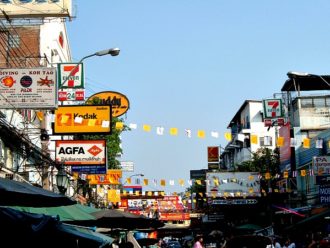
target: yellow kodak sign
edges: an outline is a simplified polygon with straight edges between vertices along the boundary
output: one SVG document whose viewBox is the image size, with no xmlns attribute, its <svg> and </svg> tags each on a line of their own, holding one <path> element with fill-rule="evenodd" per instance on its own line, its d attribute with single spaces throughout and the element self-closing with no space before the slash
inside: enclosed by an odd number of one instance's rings
<svg viewBox="0 0 330 248">
<path fill-rule="evenodd" d="M 111 106 L 98 106 L 76 105 L 69 105 L 67 106 L 59 106 L 55 111 L 55 119 L 53 129 L 53 134 L 66 134 L 89 133 L 98 133 L 111 134 L 111 122 L 112 118 L 111 111 Z"/>
</svg>

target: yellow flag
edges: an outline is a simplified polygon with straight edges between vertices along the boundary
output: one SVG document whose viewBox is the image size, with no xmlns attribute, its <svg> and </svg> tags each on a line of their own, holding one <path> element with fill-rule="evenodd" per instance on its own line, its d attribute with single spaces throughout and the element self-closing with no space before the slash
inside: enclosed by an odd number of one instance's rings
<svg viewBox="0 0 330 248">
<path fill-rule="evenodd" d="M 251 143 L 254 144 L 258 144 L 258 136 L 256 135 L 251 135 Z"/>
<path fill-rule="evenodd" d="M 266 172 L 265 175 L 265 179 L 268 180 L 272 177 L 271 176 L 269 172 Z"/>
<path fill-rule="evenodd" d="M 306 175 L 306 170 L 304 169 L 300 171 L 302 177 L 305 177 Z"/>
<path fill-rule="evenodd" d="M 231 133 L 227 132 L 224 134 L 226 140 L 229 141 L 233 140 L 232 139 L 232 137 Z"/>
<path fill-rule="evenodd" d="M 191 193 L 189 192 L 187 192 L 185 193 L 186 197 L 190 197 L 191 195 Z"/>
<path fill-rule="evenodd" d="M 201 181 L 201 180 L 197 179 L 196 182 L 199 186 L 200 185 L 202 184 Z"/>
<path fill-rule="evenodd" d="M 198 130 L 197 133 L 197 137 L 200 138 L 205 138 L 205 131 L 203 130 Z"/>
<path fill-rule="evenodd" d="M 254 191 L 253 188 L 249 188 L 249 192 L 251 195 Z"/>
<path fill-rule="evenodd" d="M 36 115 L 40 122 L 41 121 L 44 119 L 44 113 L 42 111 L 38 111 L 37 110 Z"/>
<path fill-rule="evenodd" d="M 131 178 L 126 178 L 126 182 L 127 184 L 131 184 Z"/>
<path fill-rule="evenodd" d="M 152 191 L 148 191 L 147 194 L 147 196 L 152 196 Z"/>
<path fill-rule="evenodd" d="M 138 196 L 140 195 L 140 191 L 135 191 L 135 195 Z"/>
<path fill-rule="evenodd" d="M 123 122 L 116 122 L 115 124 L 115 128 L 118 130 L 122 130 L 124 126 Z"/>
<path fill-rule="evenodd" d="M 151 130 L 151 126 L 149 125 L 144 124 L 143 126 L 143 130 L 147 132 L 150 132 Z"/>
<path fill-rule="evenodd" d="M 284 171 L 283 176 L 284 178 L 288 178 L 289 174 L 288 171 Z"/>
<path fill-rule="evenodd" d="M 184 186 L 184 180 L 183 179 L 179 179 L 179 184 L 180 186 Z"/>
<path fill-rule="evenodd" d="M 160 184 L 162 186 L 166 186 L 166 181 L 163 179 L 161 179 Z"/>
<path fill-rule="evenodd" d="M 303 141 L 303 148 L 310 148 L 310 139 L 309 138 L 305 138 Z"/>
<path fill-rule="evenodd" d="M 277 147 L 283 147 L 284 143 L 284 137 L 281 137 L 281 136 L 277 138 Z"/>
<path fill-rule="evenodd" d="M 199 192 L 199 194 L 202 198 L 203 197 L 203 193 L 201 192 Z"/>
<path fill-rule="evenodd" d="M 170 135 L 178 135 L 178 129 L 176 128 L 170 128 Z"/>
<path fill-rule="evenodd" d="M 214 179 L 214 185 L 217 186 L 219 185 L 219 180 L 218 179 Z"/>
<path fill-rule="evenodd" d="M 147 186 L 148 184 L 148 179 L 143 179 L 144 186 Z"/>
</svg>

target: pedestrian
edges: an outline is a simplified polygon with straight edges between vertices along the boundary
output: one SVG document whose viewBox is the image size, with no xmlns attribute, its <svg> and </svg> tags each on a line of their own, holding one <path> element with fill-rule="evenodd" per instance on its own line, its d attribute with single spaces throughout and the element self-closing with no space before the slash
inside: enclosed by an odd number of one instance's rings
<svg viewBox="0 0 330 248">
<path fill-rule="evenodd" d="M 195 239 L 195 241 L 193 247 L 194 248 L 204 248 L 203 240 L 203 236 L 201 235 L 197 235 Z"/>
</svg>

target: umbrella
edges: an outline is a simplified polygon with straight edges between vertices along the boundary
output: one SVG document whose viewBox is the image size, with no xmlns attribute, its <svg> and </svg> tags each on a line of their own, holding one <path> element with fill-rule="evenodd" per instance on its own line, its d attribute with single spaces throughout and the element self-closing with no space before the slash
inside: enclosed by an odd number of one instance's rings
<svg viewBox="0 0 330 248">
<path fill-rule="evenodd" d="M 103 209 L 96 212 L 90 214 L 96 217 L 96 221 L 91 221 L 95 225 L 99 227 L 116 228 L 120 228 L 129 230 L 138 229 L 156 228 L 164 226 L 163 222 L 159 220 L 145 217 L 145 216 L 135 214 L 115 209 Z"/>
<path fill-rule="evenodd" d="M 76 202 L 65 196 L 37 187 L 27 183 L 11 180 L 3 178 L 0 178 L 0 206 L 17 206 L 40 207 L 50 207 L 68 205 L 76 204 Z"/>
</svg>

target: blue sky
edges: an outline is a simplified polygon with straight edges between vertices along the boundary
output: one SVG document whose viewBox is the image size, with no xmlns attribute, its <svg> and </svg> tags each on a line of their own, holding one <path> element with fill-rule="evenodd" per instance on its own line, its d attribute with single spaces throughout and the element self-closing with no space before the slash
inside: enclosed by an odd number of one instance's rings
<svg viewBox="0 0 330 248">
<path fill-rule="evenodd" d="M 299 71 L 325 75 L 330 73 L 330 15 L 330 0 L 309 1 L 305 0 L 280 1 L 276 0 L 261 1 L 231 0 L 142 0 L 138 1 L 120 0 L 108 0 L 88 1 L 76 0 L 76 18 L 67 23 L 68 33 L 73 59 L 78 62 L 82 57 L 107 48 L 118 47 L 122 50 L 118 57 L 105 56 L 88 58 L 84 60 L 87 96 L 103 91 L 116 91 L 126 95 L 130 102 L 130 109 L 124 117 L 126 124 L 137 124 L 137 129 L 122 134 L 123 155 L 121 161 L 134 161 L 135 173 L 143 173 L 150 181 L 163 179 L 175 181 L 175 186 L 166 186 L 166 192 L 181 192 L 188 186 L 189 170 L 207 169 L 207 146 L 225 146 L 227 142 L 224 137 L 228 124 L 245 100 L 259 100 L 271 98 L 274 93 L 279 93 L 286 79 L 288 71 Z M 164 136 L 156 135 L 156 126 L 164 126 Z M 173 127 L 178 128 L 179 132 L 178 136 L 170 136 L 169 129 Z M 161 186 L 151 184 L 146 190 L 164 190 Z M 197 138 L 197 130 L 205 130 L 205 139 Z M 151 132 L 146 132 L 141 128 L 145 123 L 152 127 Z M 178 179 L 185 179 L 185 187 L 178 186 Z M 188 138 L 185 134 L 185 129 L 192 130 L 192 137 Z M 211 131 L 217 131 L 220 138 L 215 138 L 210 135 Z M 124 177 L 132 175 L 124 172 Z"/>
</svg>

